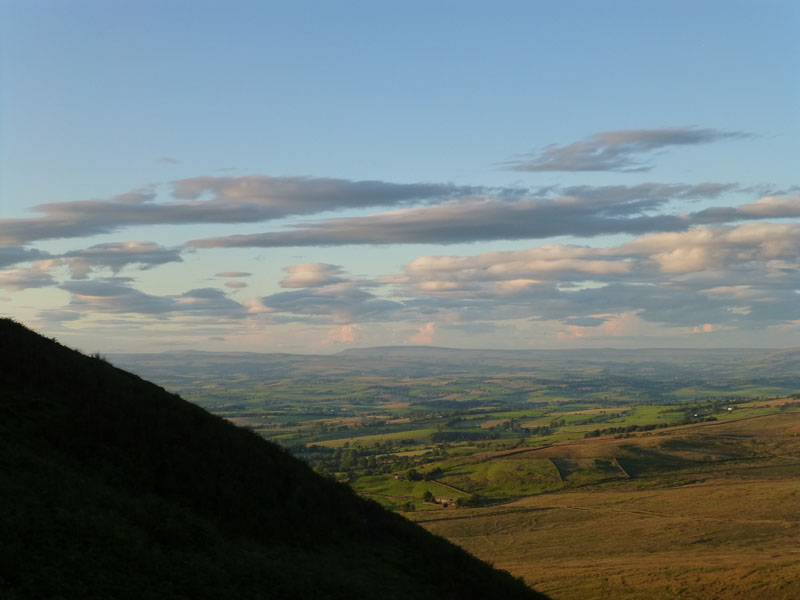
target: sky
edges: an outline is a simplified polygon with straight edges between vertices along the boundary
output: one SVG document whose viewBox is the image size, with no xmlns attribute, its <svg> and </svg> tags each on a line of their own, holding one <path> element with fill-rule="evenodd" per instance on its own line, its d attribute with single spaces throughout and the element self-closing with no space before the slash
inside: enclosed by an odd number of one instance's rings
<svg viewBox="0 0 800 600">
<path fill-rule="evenodd" d="M 482 348 L 800 347 L 800 4 L 794 1 L 410 1 L 0 0 L 0 313 L 85 352 L 158 352 L 176 350 L 331 353 L 352 347 L 415 345 Z"/>
</svg>

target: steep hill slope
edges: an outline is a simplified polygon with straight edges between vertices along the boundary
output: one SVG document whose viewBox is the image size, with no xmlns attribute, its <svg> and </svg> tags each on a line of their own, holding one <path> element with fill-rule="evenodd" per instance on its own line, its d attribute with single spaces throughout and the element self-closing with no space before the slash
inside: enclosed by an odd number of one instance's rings
<svg viewBox="0 0 800 600">
<path fill-rule="evenodd" d="M 10 320 L 0 319 L 0 598 L 124 598 L 545 598 L 504 572 L 497 571 L 444 540 L 354 494 L 346 487 L 322 478 L 276 446 L 96 357 L 87 357 L 39 335 Z"/>
</svg>

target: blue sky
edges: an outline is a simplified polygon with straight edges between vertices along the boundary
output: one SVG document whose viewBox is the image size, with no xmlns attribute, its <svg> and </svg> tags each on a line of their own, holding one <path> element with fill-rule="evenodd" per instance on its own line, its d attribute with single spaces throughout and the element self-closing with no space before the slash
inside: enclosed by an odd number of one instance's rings
<svg viewBox="0 0 800 600">
<path fill-rule="evenodd" d="M 350 346 L 421 344 L 473 347 L 795 346 L 800 324 L 798 133 L 800 129 L 800 7 L 794 2 L 618 2 L 52 2 L 3 0 L 0 5 L 0 312 L 89 351 L 196 349 L 331 352 Z"/>
</svg>

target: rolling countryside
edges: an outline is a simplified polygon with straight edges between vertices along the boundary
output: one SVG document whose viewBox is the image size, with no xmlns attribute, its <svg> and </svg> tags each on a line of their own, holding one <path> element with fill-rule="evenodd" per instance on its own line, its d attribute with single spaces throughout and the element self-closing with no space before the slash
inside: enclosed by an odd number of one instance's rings
<svg viewBox="0 0 800 600">
<path fill-rule="evenodd" d="M 362 496 L 382 504 L 557 599 L 608 598 L 795 598 L 800 592 L 800 367 L 797 351 L 740 350 L 697 352 L 662 351 L 530 352 L 467 351 L 443 349 L 380 348 L 325 356 L 189 353 L 113 356 L 114 360 L 177 390 L 198 404 L 289 449 L 323 476 L 346 483 Z"/>
</svg>

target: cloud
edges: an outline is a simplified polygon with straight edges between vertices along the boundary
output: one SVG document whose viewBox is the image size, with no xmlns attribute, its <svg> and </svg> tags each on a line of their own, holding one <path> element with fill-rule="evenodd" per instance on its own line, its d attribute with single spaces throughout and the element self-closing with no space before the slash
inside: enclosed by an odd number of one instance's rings
<svg viewBox="0 0 800 600">
<path fill-rule="evenodd" d="M 132 287 L 133 279 L 126 277 L 110 277 L 79 281 L 71 281 L 61 284 L 60 288 L 73 294 L 68 309 L 81 312 L 124 314 L 128 313 L 144 315 L 165 316 L 178 314 L 196 316 L 208 316 L 220 318 L 240 318 L 247 314 L 246 307 L 229 298 L 221 289 L 207 288 L 194 289 L 176 296 L 155 296 L 140 291 Z"/>
<path fill-rule="evenodd" d="M 239 318 L 245 315 L 246 311 L 242 305 L 228 297 L 223 290 L 215 288 L 201 288 L 191 290 L 175 297 L 176 311 L 186 314 L 232 318 Z"/>
<path fill-rule="evenodd" d="M 576 246 L 558 245 L 546 245 L 540 247 L 517 251 L 488 252 L 469 257 L 425 256 L 413 260 L 404 267 L 405 274 L 412 280 L 425 282 L 442 281 L 443 274 L 446 282 L 465 283 L 484 281 L 494 281 L 517 282 L 511 287 L 523 287 L 527 283 L 534 283 L 544 279 L 561 279 L 572 276 L 581 278 L 630 273 L 631 265 L 615 256 L 613 251 Z"/>
<path fill-rule="evenodd" d="M 334 265 L 310 263 L 301 265 L 293 265 L 285 269 L 291 273 L 281 284 L 285 287 L 301 288 L 293 291 L 274 294 L 261 299 L 261 303 L 272 312 L 271 322 L 339 323 L 350 324 L 369 322 L 382 322 L 406 318 L 403 314 L 405 307 L 402 302 L 385 299 L 364 289 L 379 287 L 376 282 L 369 280 L 349 279 L 344 276 L 341 267 Z"/>
<path fill-rule="evenodd" d="M 717 207 L 686 215 L 665 214 L 662 207 L 675 200 L 715 199 L 738 186 L 718 183 L 682 184 L 644 183 L 632 186 L 574 186 L 531 189 L 458 186 L 451 184 L 398 184 L 374 181 L 252 175 L 240 177 L 201 177 L 173 182 L 172 199 L 162 200 L 152 186 L 108 199 L 44 204 L 34 208 L 43 215 L 35 218 L 0 219 L 0 244 L 13 245 L 8 257 L 20 254 L 21 243 L 42 239 L 93 235 L 138 225 L 213 223 L 217 224 L 254 223 L 291 216 L 310 215 L 331 210 L 391 206 L 394 210 L 363 216 L 333 218 L 290 225 L 287 230 L 247 235 L 232 235 L 192 240 L 186 247 L 268 247 L 356 244 L 451 243 L 499 240 L 538 239 L 561 235 L 592 236 L 623 233 L 636 235 L 660 231 L 681 231 L 697 223 L 706 224 L 798 214 L 797 199 L 770 197 L 739 207 Z M 85 277 L 93 266 L 108 266 L 115 271 L 127 264 L 137 264 L 142 268 L 180 259 L 179 249 L 141 248 L 140 259 L 125 262 L 124 255 L 135 253 L 128 245 L 150 242 L 131 242 L 124 244 L 97 246 L 65 255 L 76 277 Z"/>
<path fill-rule="evenodd" d="M 351 343 L 355 342 L 357 333 L 360 328 L 360 326 L 356 324 L 349 324 L 329 330 L 325 338 L 320 342 L 324 345 L 337 344 Z"/>
<path fill-rule="evenodd" d="M 439 205 L 407 208 L 365 216 L 329 219 L 292 226 L 291 230 L 258 234 L 226 236 L 189 241 L 186 245 L 196 247 L 269 247 L 360 244 L 427 243 L 454 243 L 478 241 L 546 238 L 561 235 L 591 236 L 621 233 L 639 234 L 649 232 L 686 230 L 692 223 L 685 215 L 652 215 L 647 212 L 673 200 L 692 200 L 702 198 L 714 198 L 736 187 L 729 184 L 703 183 L 698 185 L 645 183 L 635 186 L 578 186 L 549 190 L 571 194 L 554 197 L 508 199 L 505 195 L 472 197 Z"/>
<path fill-rule="evenodd" d="M 610 319 L 610 315 L 605 315 L 603 316 L 575 317 L 571 317 L 564 320 L 565 324 L 574 327 L 579 327 L 583 328 L 590 327 L 595 327 L 601 325 Z"/>
<path fill-rule="evenodd" d="M 481 253 L 473 256 L 424 256 L 414 259 L 405 266 L 402 274 L 387 275 L 377 280 L 384 284 L 415 284 L 420 291 L 446 293 L 477 289 L 483 282 L 495 282 L 503 286 L 494 286 L 498 293 L 512 294 L 546 281 L 563 283 L 577 280 L 658 282 L 664 280 L 663 274 L 695 273 L 715 269 L 735 269 L 740 272 L 752 270 L 765 274 L 765 268 L 780 269 L 784 265 L 780 261 L 796 262 L 800 246 L 800 227 L 795 224 L 748 223 L 735 227 L 695 227 L 683 232 L 649 234 L 615 247 L 595 248 L 584 246 L 553 244 L 523 250 Z"/>
<path fill-rule="evenodd" d="M 15 264 L 53 258 L 51 254 L 35 249 L 31 249 L 20 246 L 8 246 L 4 247 L 0 247 L 0 268 L 11 266 Z"/>
<path fill-rule="evenodd" d="M 641 321 L 635 313 L 626 312 L 621 314 L 611 314 L 569 319 L 564 321 L 567 325 L 566 330 L 557 332 L 557 339 L 562 341 L 575 338 L 596 337 L 621 337 L 635 334 L 641 326 Z"/>
<path fill-rule="evenodd" d="M 174 182 L 174 196 L 179 199 L 195 200 L 204 196 L 211 196 L 211 201 L 226 203 L 231 205 L 250 204 L 264 207 L 282 216 L 294 214 L 309 214 L 340 208 L 360 208 L 384 205 L 393 205 L 442 199 L 467 194 L 478 188 L 434 183 L 399 184 L 373 180 L 359 181 L 340 179 L 296 176 L 292 177 L 272 177 L 261 175 L 251 175 L 238 177 L 200 177 Z"/>
<path fill-rule="evenodd" d="M 418 328 L 418 332 L 409 339 L 410 344 L 424 345 L 428 345 L 432 344 L 434 336 L 436 332 L 436 322 L 429 322 Z"/>
<path fill-rule="evenodd" d="M 141 269 L 148 269 L 155 266 L 171 262 L 183 262 L 180 254 L 181 250 L 177 248 L 167 248 L 152 242 L 131 242 L 108 243 L 99 244 L 86 249 L 68 252 L 62 255 L 73 276 L 77 278 L 86 278 L 93 268 L 102 267 L 110 268 L 115 274 L 127 266 L 136 266 Z"/>
<path fill-rule="evenodd" d="M 686 232 L 650 234 L 608 249 L 558 245 L 504 252 L 488 252 L 470 256 L 422 256 L 408 263 L 401 274 L 387 275 L 377 281 L 395 288 L 397 296 L 405 298 L 402 315 L 426 315 L 431 321 L 455 310 L 465 319 L 500 320 L 527 318 L 561 321 L 568 327 L 564 335 L 587 334 L 586 327 L 599 327 L 611 319 L 610 315 L 633 314 L 645 321 L 671 327 L 694 327 L 698 323 L 750 325 L 791 322 L 800 318 L 800 304 L 796 290 L 800 288 L 800 226 L 793 224 L 749 223 L 734 227 L 696 227 Z"/>
<path fill-rule="evenodd" d="M 770 196 L 760 198 L 756 203 L 743 205 L 738 208 L 739 213 L 745 217 L 758 218 L 777 218 L 800 217 L 800 197 L 786 198 L 781 198 Z"/>
<path fill-rule="evenodd" d="M 74 311 L 58 309 L 46 309 L 38 313 L 38 318 L 45 322 L 50 327 L 58 326 L 65 322 L 75 321 L 85 317 L 84 313 Z"/>
<path fill-rule="evenodd" d="M 249 277 L 253 274 L 249 272 L 229 271 L 227 272 L 221 272 L 214 275 L 216 277 L 230 278 L 245 277 Z"/>
<path fill-rule="evenodd" d="M 371 321 L 386 321 L 403 309 L 402 303 L 383 299 L 350 284 L 345 284 L 278 293 L 262 298 L 262 303 L 274 312 L 295 316 L 310 316 L 323 317 L 327 320 L 338 323 L 347 323 Z"/>
<path fill-rule="evenodd" d="M 61 261 L 49 259 L 38 261 L 31 267 L 19 267 L 0 271 L 0 289 L 4 289 L 12 292 L 20 291 L 25 289 L 47 287 L 57 283 L 50 272 L 54 267 L 59 265 Z"/>
<path fill-rule="evenodd" d="M 734 227 L 695 227 L 686 232 L 650 234 L 639 238 L 620 247 L 619 254 L 646 257 L 656 263 L 662 273 L 687 273 L 728 268 L 735 265 L 738 271 L 755 268 L 760 271 L 766 267 L 777 268 L 781 259 L 787 259 L 795 266 L 800 252 L 800 225 L 763 223 L 753 222 Z"/>
<path fill-rule="evenodd" d="M 737 207 L 711 207 L 691 214 L 692 220 L 697 223 L 715 223 L 774 218 L 795 218 L 800 217 L 800 197 L 782 198 L 771 196 L 761 198 L 754 203 L 742 205 Z"/>
<path fill-rule="evenodd" d="M 111 277 L 80 281 L 71 281 L 60 284 L 60 288 L 73 294 L 69 307 L 74 310 L 86 312 L 119 313 L 133 313 L 153 315 L 165 314 L 174 311 L 175 303 L 172 298 L 152 295 L 141 292 L 131 286 L 133 279 L 126 277 Z"/>
<path fill-rule="evenodd" d="M 613 210 L 613 205 L 619 205 L 622 209 L 623 214 L 638 210 L 654 209 L 674 200 L 702 200 L 715 199 L 726 193 L 739 190 L 739 185 L 728 183 L 707 182 L 695 184 L 668 184 L 656 182 L 646 182 L 641 184 L 631 185 L 616 185 L 598 186 L 580 185 L 549 188 L 550 193 L 556 193 L 561 197 L 569 198 L 573 197 L 588 201 L 601 203 L 607 206 L 607 210 Z"/>
<path fill-rule="evenodd" d="M 351 343 L 366 324 L 393 323 L 400 335 L 396 340 L 423 344 L 446 338 L 465 323 L 537 322 L 565 341 L 602 336 L 632 339 L 650 327 L 666 327 L 687 334 L 708 324 L 714 332 L 779 326 L 800 320 L 800 224 L 753 222 L 734 226 L 696 226 L 684 231 L 647 234 L 609 248 L 554 244 L 521 250 L 485 252 L 469 256 L 421 256 L 408 262 L 402 270 L 373 280 L 352 279 L 341 266 L 325 263 L 305 263 L 287 266 L 283 292 L 237 302 L 218 288 L 195 289 L 180 295 L 156 296 L 139 291 L 130 277 L 111 277 L 68 281 L 59 286 L 73 295 L 65 311 L 82 314 L 125 314 L 137 319 L 143 315 L 167 322 L 180 322 L 183 317 L 204 317 L 214 323 L 237 320 L 261 325 L 306 324 L 329 327 L 320 337 L 330 343 Z M 6 285 L 53 285 L 49 272 L 60 260 L 36 262 L 36 272 L 16 270 L 4 273 Z M 224 285 L 233 290 L 242 289 L 243 282 L 230 276 Z"/>
<path fill-rule="evenodd" d="M 762 297 L 763 291 L 755 289 L 752 285 L 742 284 L 737 285 L 723 285 L 701 290 L 701 293 L 713 297 L 723 297 L 737 299 L 743 299 L 747 300 Z"/>
<path fill-rule="evenodd" d="M 279 282 L 282 288 L 297 288 L 320 287 L 344 281 L 341 275 L 343 269 L 335 265 L 323 263 L 312 262 L 287 266 L 283 269 L 289 274 Z"/>
<path fill-rule="evenodd" d="M 94 200 L 44 204 L 34 207 L 35 211 L 45 213 L 43 217 L 0 219 L 0 245 L 9 245 L 44 239 L 85 236 L 113 231 L 125 223 L 139 224 L 144 223 L 143 215 L 151 211 L 149 203 L 156 197 L 155 192 L 149 189 L 131 192 L 116 196 L 108 200 Z"/>
<path fill-rule="evenodd" d="M 269 313 L 274 311 L 263 304 L 260 299 L 256 298 L 251 298 L 243 301 L 242 304 L 246 309 L 248 314 L 255 315 L 260 314 L 264 314 Z"/>
<path fill-rule="evenodd" d="M 538 153 L 524 159 L 505 163 L 511 170 L 532 172 L 551 171 L 612 171 L 627 172 L 648 171 L 651 167 L 639 159 L 644 156 L 669 147 L 705 144 L 722 140 L 748 138 L 747 133 L 690 127 L 632 130 L 621 130 L 601 132 L 579 141 L 563 146 L 549 145 Z"/>
<path fill-rule="evenodd" d="M 172 182 L 172 200 L 159 201 L 155 188 L 150 187 L 107 199 L 40 204 L 33 209 L 43 216 L 28 218 L 0 219 L 0 245 L 17 245 L 36 240 L 85 236 L 112 232 L 125 227 L 164 224 L 234 223 L 253 223 L 295 215 L 304 215 L 339 209 L 384 206 L 400 206 L 412 203 L 443 201 L 473 192 L 475 188 L 447 184 L 425 183 L 400 184 L 377 181 L 356 181 L 340 179 L 303 177 L 268 177 L 261 174 L 237 177 L 200 177 Z"/>
</svg>

